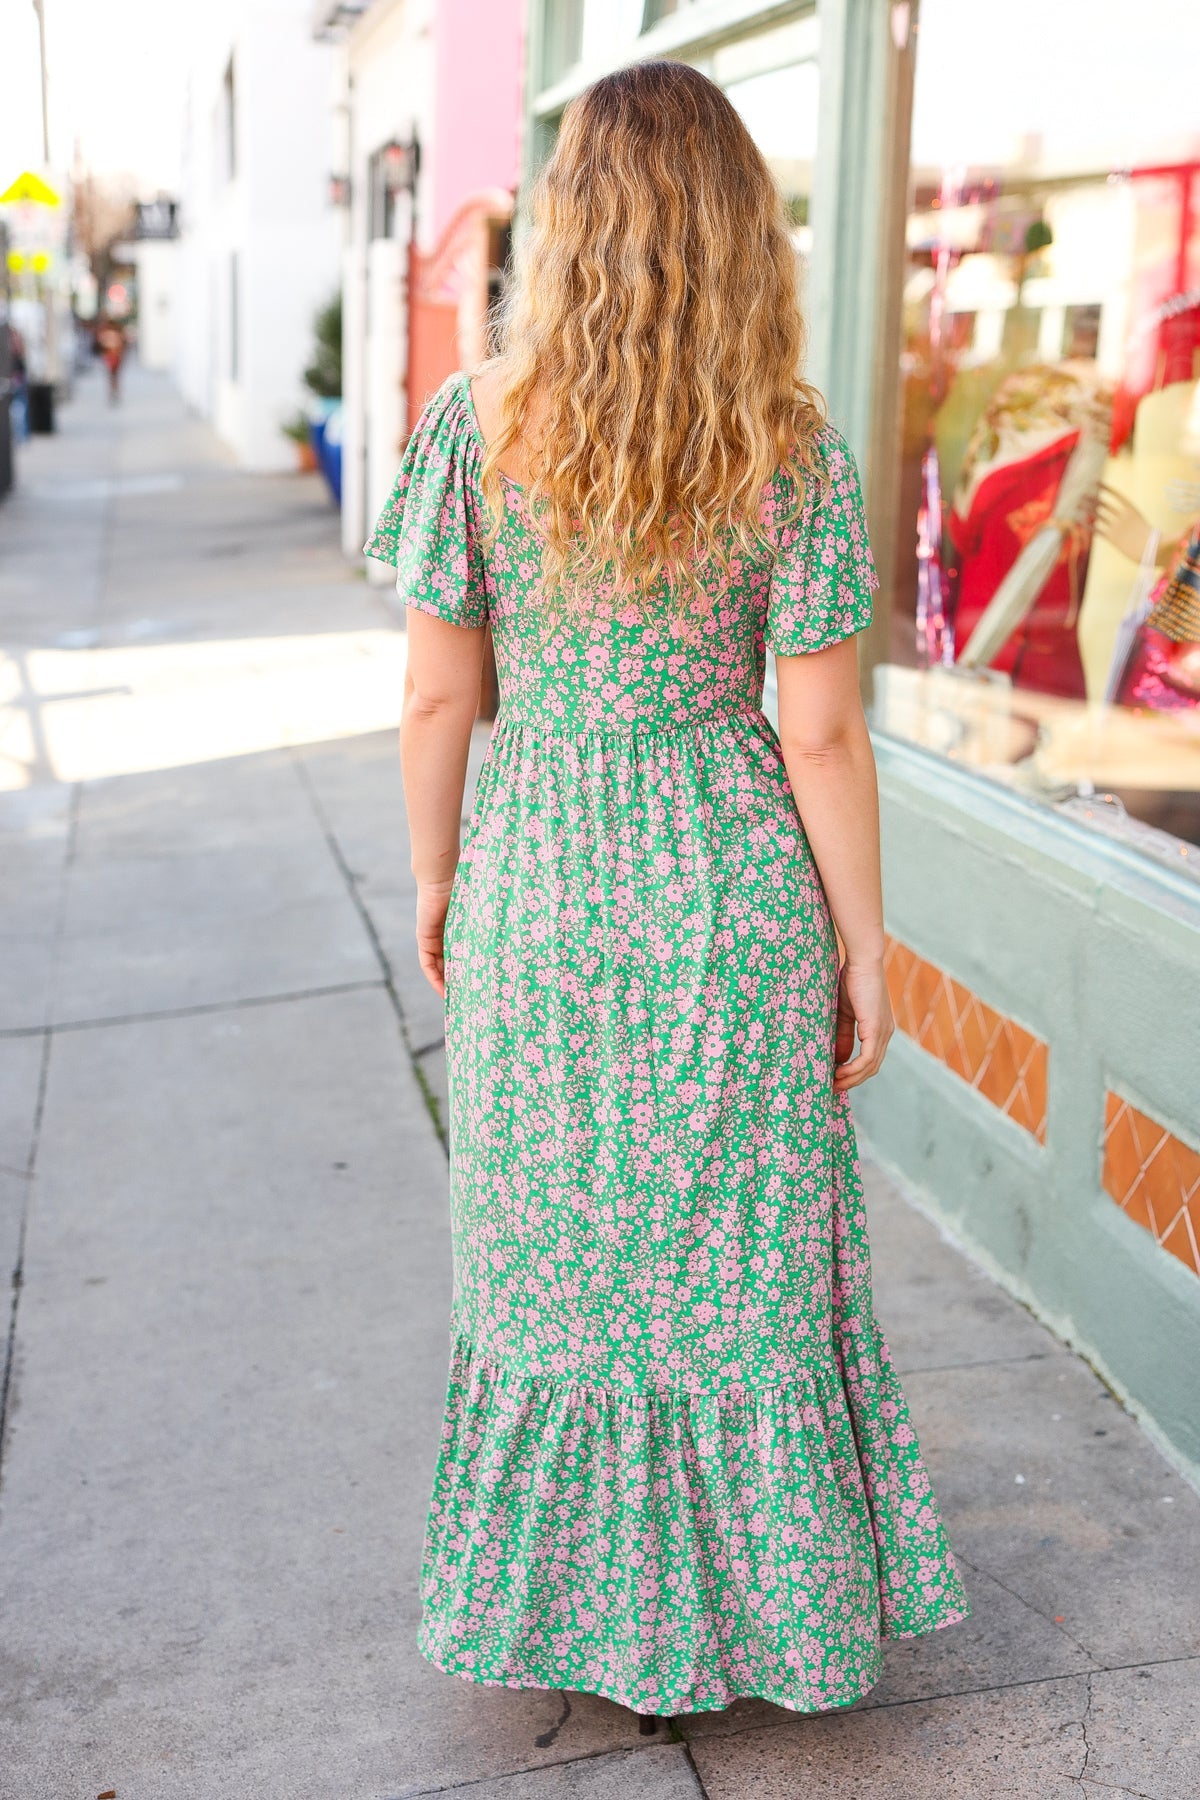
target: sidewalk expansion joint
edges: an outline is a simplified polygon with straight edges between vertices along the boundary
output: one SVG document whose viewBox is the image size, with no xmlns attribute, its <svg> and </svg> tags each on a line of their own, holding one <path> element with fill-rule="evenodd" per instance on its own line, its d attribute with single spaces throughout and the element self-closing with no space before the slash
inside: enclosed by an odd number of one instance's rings
<svg viewBox="0 0 1200 1800">
<path fill-rule="evenodd" d="M 349 898 L 357 913 L 380 970 L 383 985 L 395 1017 L 401 1040 L 433 1127 L 445 1155 L 449 1155 L 448 1135 L 437 1097 L 419 1060 L 432 1046 L 419 1051 L 415 1047 L 393 969 L 371 911 L 363 896 L 359 882 L 343 851 L 335 830 L 313 782 L 300 750 L 289 745 L 288 754 L 335 865 L 341 875 Z"/>
<path fill-rule="evenodd" d="M 1066 1345 L 1056 1343 L 1047 1349 L 997 1357 L 990 1357 L 932 1365 L 913 1365 L 897 1369 L 907 1380 L 930 1374 L 954 1373 L 959 1371 L 1008 1366 L 1058 1358 L 1073 1358 L 1073 1354 Z"/>
<path fill-rule="evenodd" d="M 11 1274 L 11 1299 L 0 1380 L 0 1486 L 3 1478 L 8 1423 L 13 1396 L 18 1318 L 24 1279 L 24 1264 L 35 1173 L 45 1112 L 54 1031 L 47 1024 L 32 1034 L 42 1039 L 36 1094 L 27 1152 L 15 1257 Z M 71 785 L 63 857 L 59 872 L 52 933 L 51 981 L 48 1006 L 52 1012 L 56 1001 L 67 912 L 67 896 L 77 848 L 83 784 L 77 781 Z"/>
<path fill-rule="evenodd" d="M 656 1748 L 683 1748 L 685 1759 L 696 1783 L 699 1800 L 708 1800 L 708 1794 L 699 1776 L 686 1739 L 681 1736 L 664 1737 L 657 1734 L 630 1745 L 608 1746 L 582 1752 L 578 1756 L 540 1761 L 530 1766 L 495 1772 L 416 1791 L 403 1796 L 387 1796 L 384 1800 L 436 1800 L 437 1796 L 459 1793 L 469 1797 L 472 1790 L 502 1782 L 519 1779 L 523 1776 L 537 1776 L 547 1770 L 572 1768 L 576 1766 L 618 1759 L 629 1760 Z M 665 1722 L 672 1728 L 674 1721 L 669 1719 Z"/>
<path fill-rule="evenodd" d="M 54 1035 L 67 1032 L 96 1030 L 126 1025 L 209 1015 L 262 1007 L 287 1004 L 353 992 L 378 990 L 386 984 L 378 978 L 322 986 L 267 995 L 249 996 L 222 1001 L 204 1002 L 175 1008 L 153 1009 L 143 1012 L 111 1015 L 79 1020 L 66 1020 L 46 1025 L 0 1029 L 0 1040 L 40 1036 L 44 1031 Z"/>
<path fill-rule="evenodd" d="M 913 1696 L 875 1701 L 868 1705 L 857 1703 L 841 1712 L 839 1716 L 857 1716 L 874 1711 L 892 1710 L 978 1695 L 1013 1691 L 1047 1685 L 1055 1682 L 1092 1680 L 1095 1676 L 1200 1662 L 1200 1657 L 1186 1655 L 1098 1665 L 1090 1670 L 1062 1671 L 1029 1678 L 977 1684 L 959 1688 L 939 1689 Z M 764 1726 L 761 1720 L 752 1721 L 743 1726 L 734 1726 L 720 1733 L 722 1740 L 791 1725 L 793 1719 L 782 1719 Z M 1089 1777 L 1089 1786 L 1097 1783 L 1097 1777 Z M 796 1718 L 821 1716 L 797 1714 Z M 1077 1781 L 1082 1778 L 1077 1775 L 1069 1778 Z"/>
<path fill-rule="evenodd" d="M 43 1035 L 42 1049 L 18 1230 L 16 1254 L 11 1275 L 11 1298 L 4 1346 L 3 1369 L 0 1373 L 0 1487 L 3 1482 L 4 1456 L 7 1445 L 7 1428 L 13 1391 L 18 1313 L 24 1278 L 24 1257 L 29 1218 L 30 1199 L 45 1109 L 52 1038 L 47 1030 Z"/>
</svg>

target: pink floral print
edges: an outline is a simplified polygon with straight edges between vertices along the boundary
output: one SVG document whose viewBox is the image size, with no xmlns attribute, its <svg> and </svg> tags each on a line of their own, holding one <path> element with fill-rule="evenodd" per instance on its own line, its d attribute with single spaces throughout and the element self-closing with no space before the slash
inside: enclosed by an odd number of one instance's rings
<svg viewBox="0 0 1200 1800">
<path fill-rule="evenodd" d="M 829 486 L 809 481 L 800 513 L 783 472 L 762 498 L 771 552 L 738 554 L 689 624 L 652 620 L 601 591 L 591 616 L 545 629 L 536 602 L 539 548 L 521 488 L 506 482 L 504 519 L 493 543 L 479 481 L 482 445 L 465 375 L 456 375 L 426 407 L 367 552 L 395 565 L 402 600 L 461 626 L 492 625 L 502 695 L 446 917 L 446 998 L 454 1280 L 448 1403 L 425 1535 L 419 1648 L 442 1669 L 479 1682 L 595 1691 L 642 1712 L 711 1711 L 749 1694 L 804 1712 L 848 1705 L 880 1679 L 881 1639 L 916 1635 L 964 1618 L 969 1610 L 895 1370 L 874 1317 L 861 1178 L 849 1105 L 831 1087 L 837 963 L 834 927 L 772 728 L 761 710 L 765 652 L 810 653 L 867 625 L 876 584 L 854 459 L 832 426 L 818 440 Z"/>
</svg>

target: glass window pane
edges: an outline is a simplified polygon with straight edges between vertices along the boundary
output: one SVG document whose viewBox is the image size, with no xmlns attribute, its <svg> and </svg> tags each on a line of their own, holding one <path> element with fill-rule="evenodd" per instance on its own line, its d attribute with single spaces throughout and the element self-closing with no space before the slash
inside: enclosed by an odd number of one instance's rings
<svg viewBox="0 0 1200 1800">
<path fill-rule="evenodd" d="M 728 83 L 725 89 L 777 178 L 796 226 L 807 225 L 816 139 L 818 72 L 816 63 L 808 60 Z"/>
<path fill-rule="evenodd" d="M 544 85 L 552 85 L 579 62 L 582 50 L 584 15 L 584 0 L 543 0 L 544 8 L 543 20 L 542 79 Z"/>
<path fill-rule="evenodd" d="M 1173 101 L 1169 70 L 1194 67 L 1200 48 L 1200 9 L 1171 0 L 1140 0 L 1135 12 L 1114 0 L 1009 0 L 1002 12 L 957 0 L 925 0 L 921 8 L 904 297 L 902 480 L 890 664 L 877 671 L 876 724 L 931 744 L 1013 785 L 1069 804 L 1074 796 L 1200 843 L 1200 114 Z"/>
</svg>

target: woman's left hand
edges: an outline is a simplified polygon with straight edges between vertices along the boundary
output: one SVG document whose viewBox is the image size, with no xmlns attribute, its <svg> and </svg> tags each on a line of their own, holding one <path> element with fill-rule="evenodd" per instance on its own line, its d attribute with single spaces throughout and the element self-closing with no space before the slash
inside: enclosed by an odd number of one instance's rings
<svg viewBox="0 0 1200 1800">
<path fill-rule="evenodd" d="M 416 934 L 419 962 L 423 973 L 440 997 L 445 998 L 444 928 L 453 881 L 419 884 L 417 895 Z"/>
<path fill-rule="evenodd" d="M 857 965 L 848 960 L 843 964 L 838 977 L 833 1089 L 836 1094 L 844 1094 L 878 1072 L 895 1027 L 883 961 L 882 956 Z M 858 1053 L 854 1055 L 855 1035 L 858 1039 Z"/>
</svg>

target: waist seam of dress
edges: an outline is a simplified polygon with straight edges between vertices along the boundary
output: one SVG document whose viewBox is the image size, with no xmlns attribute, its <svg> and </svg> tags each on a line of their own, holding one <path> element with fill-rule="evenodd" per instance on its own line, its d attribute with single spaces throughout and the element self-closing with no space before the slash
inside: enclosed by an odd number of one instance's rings
<svg viewBox="0 0 1200 1800">
<path fill-rule="evenodd" d="M 761 706 L 747 704 L 711 712 L 702 717 L 669 724 L 636 720 L 625 723 L 603 723 L 577 729 L 542 721 L 511 716 L 502 702 L 493 723 L 493 736 L 518 731 L 549 738 L 576 741 L 601 737 L 619 741 L 642 737 L 677 737 L 727 724 L 738 719 L 771 725 Z"/>
<path fill-rule="evenodd" d="M 716 1406 L 721 1412 L 755 1411 L 760 1407 L 773 1409 L 790 1400 L 809 1404 L 815 1394 L 824 1406 L 841 1384 L 830 1380 L 828 1371 L 808 1365 L 777 1381 L 759 1386 L 735 1381 L 720 1389 L 689 1390 L 682 1387 L 637 1390 L 585 1380 L 566 1380 L 539 1372 L 528 1372 L 504 1363 L 479 1348 L 468 1333 L 457 1330 L 451 1336 L 451 1365 L 461 1377 L 496 1390 L 537 1389 L 546 1397 L 558 1397 L 568 1404 L 590 1406 L 600 1410 L 671 1413 L 677 1410 Z M 876 1354 L 887 1354 L 876 1326 Z"/>
</svg>

